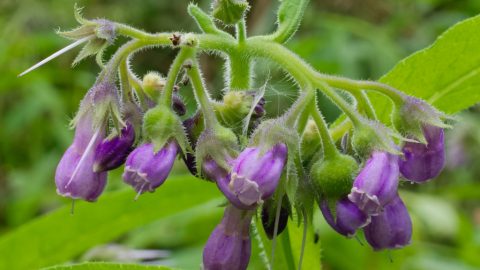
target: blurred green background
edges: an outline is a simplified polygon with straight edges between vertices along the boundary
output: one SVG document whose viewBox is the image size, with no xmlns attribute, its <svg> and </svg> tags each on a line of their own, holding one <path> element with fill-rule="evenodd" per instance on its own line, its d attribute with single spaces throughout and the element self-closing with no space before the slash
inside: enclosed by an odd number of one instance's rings
<svg viewBox="0 0 480 270">
<path fill-rule="evenodd" d="M 66 30 L 77 26 L 73 16 L 74 1 L 32 0 L 0 0 L 0 236 L 43 214 L 70 202 L 56 195 L 53 177 L 57 162 L 71 141 L 73 133 L 67 126 L 83 95 L 92 85 L 99 70 L 92 58 L 84 61 L 72 69 L 71 64 L 76 52 L 68 53 L 24 77 L 16 78 L 20 72 L 69 43 L 55 34 L 56 29 Z M 336 234 L 318 217 L 318 234 L 322 244 L 322 262 L 325 269 L 480 269 L 480 110 L 477 106 L 461 114 L 455 128 L 448 133 L 448 167 L 438 179 L 423 186 L 403 185 L 404 195 L 414 223 L 414 237 L 412 245 L 400 251 L 374 253 L 354 240 L 348 240 Z M 480 0 L 312 0 L 298 34 L 287 45 L 320 71 L 360 79 L 377 79 L 401 59 L 419 49 L 426 47 L 444 30 L 458 21 L 480 13 Z M 76 260 L 119 260 L 118 254 L 136 248 L 162 249 L 170 252 L 157 262 L 188 269 L 197 269 L 203 244 L 220 217 L 221 209 L 213 208 L 211 212 L 202 212 L 170 218 L 134 231 L 114 243 L 120 246 L 97 247 Z M 196 26 L 186 13 L 188 0 L 165 1 L 153 0 L 134 1 L 118 0 L 89 1 L 77 0 L 77 5 L 85 7 L 84 14 L 87 18 L 104 17 L 150 31 L 197 31 Z M 256 83 L 259 87 L 269 78 L 266 91 L 267 107 L 270 117 L 279 114 L 295 97 L 295 90 L 278 68 L 260 61 L 256 69 Z M 249 34 L 267 33 L 274 29 L 276 0 L 252 0 L 248 23 Z M 166 74 L 174 52 L 167 50 L 152 50 L 136 55 L 133 67 L 140 76 L 151 69 Z M 201 58 L 208 84 L 217 98 L 223 87 L 222 59 L 211 56 Z M 109 190 L 127 188 L 121 182 L 121 169 L 109 175 Z M 322 108 L 331 122 L 340 112 L 324 100 Z M 262 269 L 259 257 L 254 255 L 251 265 L 251 269 Z M 180 174 L 185 172 L 183 164 L 178 161 L 174 173 Z M 192 110 L 194 103 L 192 96 L 186 94 L 184 98 Z M 197 1 L 203 8 L 208 9 L 210 1 Z M 125 255 L 124 260 L 139 260 Z M 124 40 L 118 38 L 116 46 Z"/>
</svg>

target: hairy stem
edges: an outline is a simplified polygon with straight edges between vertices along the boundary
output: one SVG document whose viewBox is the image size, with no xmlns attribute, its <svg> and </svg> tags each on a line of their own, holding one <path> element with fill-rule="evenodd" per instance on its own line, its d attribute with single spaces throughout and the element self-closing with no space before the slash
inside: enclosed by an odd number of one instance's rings
<svg viewBox="0 0 480 270">
<path fill-rule="evenodd" d="M 191 57 L 192 65 L 187 71 L 189 77 L 193 87 L 196 99 L 199 104 L 203 114 L 206 128 L 213 128 L 217 123 L 217 119 L 207 91 L 205 88 L 203 79 L 199 68 L 197 59 L 195 57 Z"/>
<path fill-rule="evenodd" d="M 331 136 L 330 135 L 328 127 L 323 117 L 323 116 L 317 106 L 315 101 L 316 100 L 312 101 L 309 109 L 312 116 L 319 131 L 324 153 L 324 157 L 332 157 L 338 154 L 339 154 L 339 152 L 335 145 L 333 140 Z"/>
<path fill-rule="evenodd" d="M 178 76 L 182 68 L 185 61 L 190 58 L 194 55 L 194 51 L 189 48 L 182 48 L 177 55 L 172 64 L 168 73 L 166 80 L 165 86 L 161 96 L 160 97 L 159 103 L 164 105 L 170 108 L 171 106 L 173 90 Z"/>
</svg>

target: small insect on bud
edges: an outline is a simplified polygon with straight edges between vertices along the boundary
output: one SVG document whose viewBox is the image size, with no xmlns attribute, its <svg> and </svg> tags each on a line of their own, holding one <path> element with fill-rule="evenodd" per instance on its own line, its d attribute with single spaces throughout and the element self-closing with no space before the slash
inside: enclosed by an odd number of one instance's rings
<svg viewBox="0 0 480 270">
<path fill-rule="evenodd" d="M 371 222 L 364 229 L 365 238 L 374 250 L 391 249 L 401 248 L 410 244 L 412 232 L 412 223 L 408 211 L 400 197 L 397 194 L 394 199 L 390 203 L 386 205 L 382 213 L 377 216 L 371 217 Z"/>
<path fill-rule="evenodd" d="M 123 176 L 124 181 L 135 189 L 138 194 L 148 191 L 152 192 L 166 180 L 173 166 L 178 149 L 177 143 L 174 141 L 170 141 L 161 149 L 157 152 L 154 151 L 154 147 L 152 143 L 144 144 L 138 147 L 132 152 L 130 154 L 127 159 Z"/>
<path fill-rule="evenodd" d="M 128 155 L 133 149 L 133 145 L 135 141 L 135 133 L 133 125 L 128 122 L 126 127 L 122 128 L 121 133 L 109 138 L 104 139 L 95 149 L 95 156 L 94 171 L 99 172 L 112 170 L 122 165 L 125 161 Z"/>
<path fill-rule="evenodd" d="M 370 221 L 369 216 L 362 211 L 353 203 L 346 197 L 345 197 L 337 201 L 334 206 L 336 208 L 333 215 L 327 200 L 322 200 L 319 204 L 321 211 L 328 224 L 336 231 L 341 234 L 345 236 L 350 237 L 354 236 L 357 230 L 367 225 Z"/>
<path fill-rule="evenodd" d="M 406 142 L 402 149 L 405 157 L 399 159 L 400 172 L 405 178 L 414 182 L 424 182 L 439 175 L 445 164 L 444 130 L 441 128 L 433 126 L 423 126 L 423 133 L 427 143 L 426 144 L 413 142 Z"/>
<path fill-rule="evenodd" d="M 253 213 L 240 210 L 230 205 L 225 210 L 224 216 L 221 222 L 214 230 L 210 236 L 204 248 L 203 255 L 203 269 L 208 270 L 243 270 L 247 269 L 251 252 L 251 241 L 249 233 L 250 224 Z"/>
<path fill-rule="evenodd" d="M 232 162 L 233 166 L 231 174 L 227 177 L 217 179 L 217 185 L 231 203 L 241 209 L 253 209 L 262 201 L 271 197 L 277 186 L 287 159 L 287 148 L 285 144 L 279 143 L 263 154 L 258 147 L 253 147 L 247 148 Z"/>
<path fill-rule="evenodd" d="M 365 165 L 355 179 L 353 185 L 351 192 L 348 197 L 351 201 L 357 205 L 359 209 L 370 215 L 376 215 L 380 213 L 385 205 L 387 204 L 396 196 L 397 192 L 399 177 L 398 156 L 383 152 L 375 151 L 367 161 Z"/>
</svg>

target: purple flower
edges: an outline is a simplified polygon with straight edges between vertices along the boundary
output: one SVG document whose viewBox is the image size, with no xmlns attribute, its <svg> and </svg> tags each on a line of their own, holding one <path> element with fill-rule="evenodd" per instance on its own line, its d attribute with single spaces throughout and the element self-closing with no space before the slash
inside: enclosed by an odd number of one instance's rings
<svg viewBox="0 0 480 270">
<path fill-rule="evenodd" d="M 412 223 L 408 211 L 400 197 L 397 195 L 390 203 L 386 205 L 382 213 L 377 216 L 373 216 L 369 225 L 364 228 L 365 237 L 368 243 L 372 246 L 374 250 L 391 249 L 404 247 L 410 243 L 412 232 Z"/>
<path fill-rule="evenodd" d="M 328 224 L 336 231 L 344 236 L 351 237 L 355 235 L 357 229 L 361 228 L 367 225 L 370 221 L 370 217 L 362 211 L 353 203 L 347 198 L 343 198 L 336 202 L 335 211 L 336 216 L 334 217 L 330 208 L 327 201 L 323 200 L 319 205 L 322 213 Z"/>
<path fill-rule="evenodd" d="M 348 197 L 351 201 L 357 205 L 359 209 L 370 215 L 375 215 L 382 211 L 383 207 L 393 199 L 397 193 L 399 173 L 398 162 L 398 156 L 384 152 L 374 151 L 354 181 L 353 187 Z"/>
<path fill-rule="evenodd" d="M 210 236 L 204 248 L 203 255 L 203 265 L 205 270 L 242 270 L 247 269 L 251 252 L 251 242 L 249 234 L 249 228 L 253 212 L 248 212 L 237 209 L 233 206 L 229 205 L 225 210 L 224 216 L 221 223 L 216 227 Z"/>
<path fill-rule="evenodd" d="M 114 137 L 105 139 L 96 147 L 95 152 L 95 156 L 94 171 L 99 172 L 112 170 L 122 165 L 125 161 L 129 153 L 133 150 L 133 146 L 135 139 L 135 134 L 134 127 L 130 123 L 126 123 L 128 124 L 121 130 L 121 134 Z"/>
<path fill-rule="evenodd" d="M 102 192 L 106 184 L 107 176 L 107 172 L 94 172 L 93 168 L 95 149 L 100 143 L 105 135 L 104 132 L 104 127 L 99 127 L 95 130 L 92 123 L 92 113 L 87 113 L 78 119 L 74 140 L 72 144 L 65 152 L 57 167 L 55 177 L 55 181 L 57 188 L 57 193 L 65 197 L 69 197 L 73 199 L 83 199 L 87 201 L 95 201 Z"/>
<path fill-rule="evenodd" d="M 427 144 L 411 142 L 406 142 L 403 148 L 404 158 L 399 159 L 399 166 L 401 174 L 407 179 L 416 182 L 422 182 L 436 177 L 442 170 L 445 164 L 444 135 L 443 129 L 441 128 L 429 125 L 424 125 L 423 131 Z"/>
<path fill-rule="evenodd" d="M 283 170 L 287 157 L 287 148 L 284 144 L 279 143 L 262 155 L 259 148 L 247 148 L 232 162 L 233 166 L 232 171 L 229 175 L 220 174 L 220 176 L 215 177 L 218 187 L 232 204 L 241 209 L 251 209 L 257 206 L 258 203 L 270 197 L 274 192 L 277 186 Z"/>
<path fill-rule="evenodd" d="M 138 194 L 148 191 L 152 192 L 165 181 L 171 171 L 178 149 L 177 143 L 175 141 L 171 141 L 156 153 L 154 150 L 154 145 L 151 143 L 144 144 L 138 147 L 127 157 L 125 169 L 123 175 L 124 182 L 132 186 Z"/>
</svg>

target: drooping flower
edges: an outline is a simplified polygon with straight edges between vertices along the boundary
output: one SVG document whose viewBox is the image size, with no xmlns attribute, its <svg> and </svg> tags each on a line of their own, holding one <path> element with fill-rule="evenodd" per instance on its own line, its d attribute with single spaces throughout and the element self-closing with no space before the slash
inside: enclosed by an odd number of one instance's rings
<svg viewBox="0 0 480 270">
<path fill-rule="evenodd" d="M 407 179 L 416 182 L 424 182 L 437 176 L 441 171 L 445 165 L 444 134 L 443 128 L 427 125 L 423 125 L 423 133 L 427 144 L 412 142 L 406 142 L 403 148 L 404 157 L 399 159 L 399 166 L 401 174 Z"/>
<path fill-rule="evenodd" d="M 96 147 L 95 152 L 95 156 L 94 171 L 99 172 L 112 170 L 122 165 L 125 161 L 128 155 L 133 149 L 133 145 L 135 141 L 135 133 L 133 125 L 132 126 L 129 122 L 121 131 L 120 135 L 117 135 L 112 138 L 106 138 Z"/>
<path fill-rule="evenodd" d="M 250 224 L 253 212 L 240 210 L 229 204 L 225 210 L 224 216 L 221 222 L 214 230 L 210 236 L 204 248 L 203 255 L 203 266 L 205 270 L 242 270 L 247 269 L 251 252 L 251 242 L 249 232 Z"/>
<path fill-rule="evenodd" d="M 371 217 L 371 221 L 364 229 L 365 237 L 368 243 L 372 246 L 374 250 L 391 249 L 401 248 L 409 244 L 410 244 L 412 232 L 412 223 L 408 211 L 400 197 L 397 194 L 394 199 L 390 203 L 386 205 L 383 211 L 377 216 Z"/>
<path fill-rule="evenodd" d="M 287 159 L 287 148 L 285 144 L 279 143 L 266 152 L 262 155 L 260 148 L 252 147 L 247 148 L 231 163 L 233 164 L 231 173 L 226 176 L 215 178 L 217 185 L 231 203 L 241 209 L 251 209 L 257 206 L 258 203 L 270 197 L 274 192 L 277 186 Z"/>
<path fill-rule="evenodd" d="M 91 121 L 93 117 L 91 113 L 85 113 L 78 119 L 76 129 L 74 140 L 71 146 L 67 149 L 59 163 L 56 170 L 55 179 L 58 194 L 67 197 L 74 199 L 82 199 L 88 201 L 95 201 L 102 192 L 106 184 L 107 176 L 107 172 L 93 172 L 95 149 L 101 142 L 105 135 L 105 131 L 103 126 L 95 128 Z"/>
<path fill-rule="evenodd" d="M 327 200 L 323 200 L 319 205 L 322 213 L 325 219 L 330 226 L 336 231 L 341 234 L 345 236 L 350 237 L 354 236 L 357 230 L 367 225 L 370 221 L 370 217 L 362 211 L 353 203 L 349 199 L 345 197 L 345 198 L 338 200 L 335 205 L 335 216 L 332 212 L 328 204 Z"/>
<path fill-rule="evenodd" d="M 154 151 L 154 146 L 152 143 L 148 143 L 138 146 L 127 158 L 125 168 L 123 175 L 124 182 L 132 186 L 138 194 L 148 191 L 152 192 L 166 180 L 173 166 L 178 149 L 178 144 L 173 140 L 169 142 L 161 149 L 157 152 Z"/>
<path fill-rule="evenodd" d="M 399 177 L 398 156 L 386 152 L 374 151 L 354 181 L 352 190 L 348 197 L 352 202 L 356 204 L 359 209 L 370 215 L 375 215 L 381 212 L 384 206 L 394 198 L 397 192 Z"/>
</svg>

